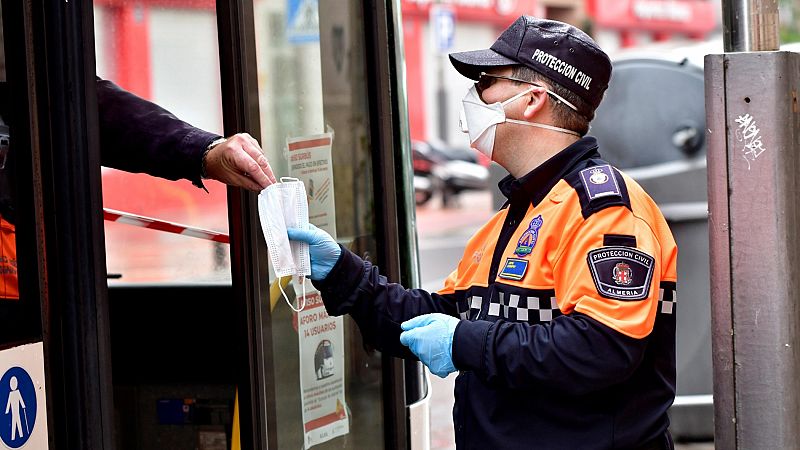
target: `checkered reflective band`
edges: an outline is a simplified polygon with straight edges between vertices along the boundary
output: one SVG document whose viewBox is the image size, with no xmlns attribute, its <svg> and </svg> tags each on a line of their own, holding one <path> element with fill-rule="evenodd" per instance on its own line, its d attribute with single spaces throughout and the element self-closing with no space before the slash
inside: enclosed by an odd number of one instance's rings
<svg viewBox="0 0 800 450">
<path fill-rule="evenodd" d="M 488 317 L 501 317 L 504 319 L 514 321 L 522 321 L 530 323 L 550 322 L 553 318 L 562 314 L 558 307 L 556 298 L 552 295 L 546 294 L 539 296 L 523 296 L 515 294 L 506 293 L 501 291 L 498 295 L 493 297 L 488 309 Z"/>
<path fill-rule="evenodd" d="M 660 286 L 659 295 L 659 312 L 665 314 L 674 314 L 677 300 L 677 295 L 675 287 L 675 283 L 667 282 L 662 282 Z"/>
<path fill-rule="evenodd" d="M 462 300 L 458 301 L 457 304 L 460 318 L 467 320 L 477 320 L 479 313 L 480 313 L 483 300 L 483 297 L 479 295 L 471 295 Z"/>
</svg>

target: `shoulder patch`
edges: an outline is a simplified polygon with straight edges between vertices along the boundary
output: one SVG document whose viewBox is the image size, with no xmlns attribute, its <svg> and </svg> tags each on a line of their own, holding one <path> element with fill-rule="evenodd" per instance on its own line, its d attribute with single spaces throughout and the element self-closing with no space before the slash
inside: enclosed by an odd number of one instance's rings
<svg viewBox="0 0 800 450">
<path fill-rule="evenodd" d="M 621 192 L 614 173 L 610 165 L 602 165 L 583 169 L 580 174 L 589 202 L 598 198 L 613 195 L 620 196 Z"/>
<path fill-rule="evenodd" d="M 630 200 L 625 182 L 622 176 L 615 168 L 608 164 L 603 164 L 588 167 L 565 176 L 565 180 L 576 192 L 580 201 L 582 214 L 585 219 L 597 212 L 612 206 L 624 206 L 631 210 Z"/>
<path fill-rule="evenodd" d="M 599 294 L 603 297 L 626 301 L 633 301 L 646 299 L 649 295 L 650 286 L 655 265 L 655 258 L 639 250 L 630 247 L 618 246 L 607 246 L 590 251 L 587 256 L 587 260 L 593 280 Z"/>
</svg>

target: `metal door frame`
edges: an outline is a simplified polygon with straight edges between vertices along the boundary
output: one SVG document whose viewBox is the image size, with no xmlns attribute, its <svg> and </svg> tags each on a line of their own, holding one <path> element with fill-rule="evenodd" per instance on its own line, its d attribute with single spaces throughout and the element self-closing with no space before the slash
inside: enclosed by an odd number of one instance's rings
<svg viewBox="0 0 800 450">
<path fill-rule="evenodd" d="M 5 1 L 3 7 L 5 40 L 15 42 L 6 55 L 8 79 L 14 86 L 12 95 L 16 116 L 12 121 L 15 153 L 26 156 L 20 168 L 22 191 L 18 239 L 21 297 L 39 300 L 45 355 L 49 440 L 51 448 L 112 449 L 113 416 L 104 238 L 101 210 L 102 206 L 92 9 L 89 2 L 27 2 Z"/>
<path fill-rule="evenodd" d="M 377 261 L 384 274 L 409 286 L 419 285 L 414 211 L 410 148 L 402 60 L 402 30 L 399 1 L 365 0 L 363 4 L 365 23 L 364 42 L 373 43 L 366 51 L 371 140 L 373 150 L 374 195 L 377 213 L 379 242 L 398 242 L 396 246 L 380 248 Z M 256 195 L 229 187 L 228 194 L 231 240 L 231 266 L 236 301 L 242 302 L 238 340 L 241 362 L 238 368 L 241 439 L 243 448 L 277 448 L 277 437 L 274 433 L 276 410 L 271 342 L 265 342 L 260 331 L 262 320 L 259 298 L 264 298 L 269 287 L 260 281 L 268 279 L 266 251 L 259 225 Z M 231 134 L 248 129 L 259 141 L 258 89 L 252 2 L 217 0 L 217 10 L 225 133 Z M 409 440 L 407 405 L 419 400 L 424 393 L 421 367 L 418 362 L 406 362 L 384 355 L 382 359 L 383 374 L 384 440 L 386 447 L 392 449 L 407 448 Z"/>
<path fill-rule="evenodd" d="M 31 312 L 40 319 L 42 330 L 33 330 L 31 340 L 44 339 L 47 378 L 50 445 L 54 448 L 113 449 L 113 403 L 103 222 L 99 212 L 102 207 L 92 5 L 84 2 L 18 2 L 7 0 L 3 5 L 5 39 L 24 43 L 6 53 L 8 79 L 17 88 L 12 95 L 20 118 L 12 122 L 15 148 L 24 148 L 29 157 L 21 160 L 22 183 L 31 188 L 20 193 L 20 268 L 20 289 L 27 298 L 39 298 Z M 375 43 L 367 54 L 369 103 L 374 154 L 375 197 L 378 207 L 378 240 L 399 243 L 382 249 L 377 259 L 387 276 L 409 285 L 418 284 L 418 275 L 409 166 L 408 134 L 401 122 L 406 116 L 402 76 L 400 4 L 369 0 L 364 2 L 365 42 Z M 274 431 L 274 388 L 271 347 L 262 342 L 258 300 L 267 286 L 261 284 L 266 269 L 254 195 L 231 187 L 228 193 L 233 283 L 242 328 L 237 338 L 240 364 L 235 368 L 240 390 L 240 422 L 243 449 L 277 447 Z M 222 69 L 223 107 L 226 133 L 258 129 L 257 90 L 252 3 L 217 0 L 220 58 Z M 388 448 L 406 448 L 408 439 L 406 404 L 419 399 L 419 366 L 384 356 L 383 374 L 385 443 Z M 407 373 L 415 382 L 406 389 Z"/>
</svg>

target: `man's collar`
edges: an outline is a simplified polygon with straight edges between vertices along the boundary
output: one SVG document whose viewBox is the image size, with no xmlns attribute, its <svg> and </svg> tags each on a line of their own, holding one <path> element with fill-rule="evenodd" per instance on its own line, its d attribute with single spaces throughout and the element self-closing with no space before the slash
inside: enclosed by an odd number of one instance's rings
<svg viewBox="0 0 800 450">
<path fill-rule="evenodd" d="M 551 189 L 579 162 L 594 156 L 599 156 L 597 142 L 594 137 L 586 136 L 577 141 L 555 155 L 527 174 L 516 180 L 511 174 L 501 180 L 498 185 L 502 193 L 512 202 L 516 200 L 530 201 L 534 206 L 539 204 Z"/>
</svg>

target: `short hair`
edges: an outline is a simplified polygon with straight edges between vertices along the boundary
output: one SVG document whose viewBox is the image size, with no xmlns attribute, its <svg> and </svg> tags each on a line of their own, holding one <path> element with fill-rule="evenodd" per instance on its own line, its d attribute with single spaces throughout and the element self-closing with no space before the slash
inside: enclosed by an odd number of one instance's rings
<svg viewBox="0 0 800 450">
<path fill-rule="evenodd" d="M 554 100 L 552 109 L 554 118 L 554 125 L 563 128 L 577 132 L 582 136 L 587 135 L 589 128 L 589 124 L 594 117 L 594 111 L 590 105 L 580 97 L 571 91 L 538 72 L 525 66 L 515 64 L 512 68 L 512 76 L 524 80 L 533 82 L 546 83 L 553 92 L 562 97 L 576 107 L 577 112 L 556 98 L 550 97 Z"/>
</svg>

